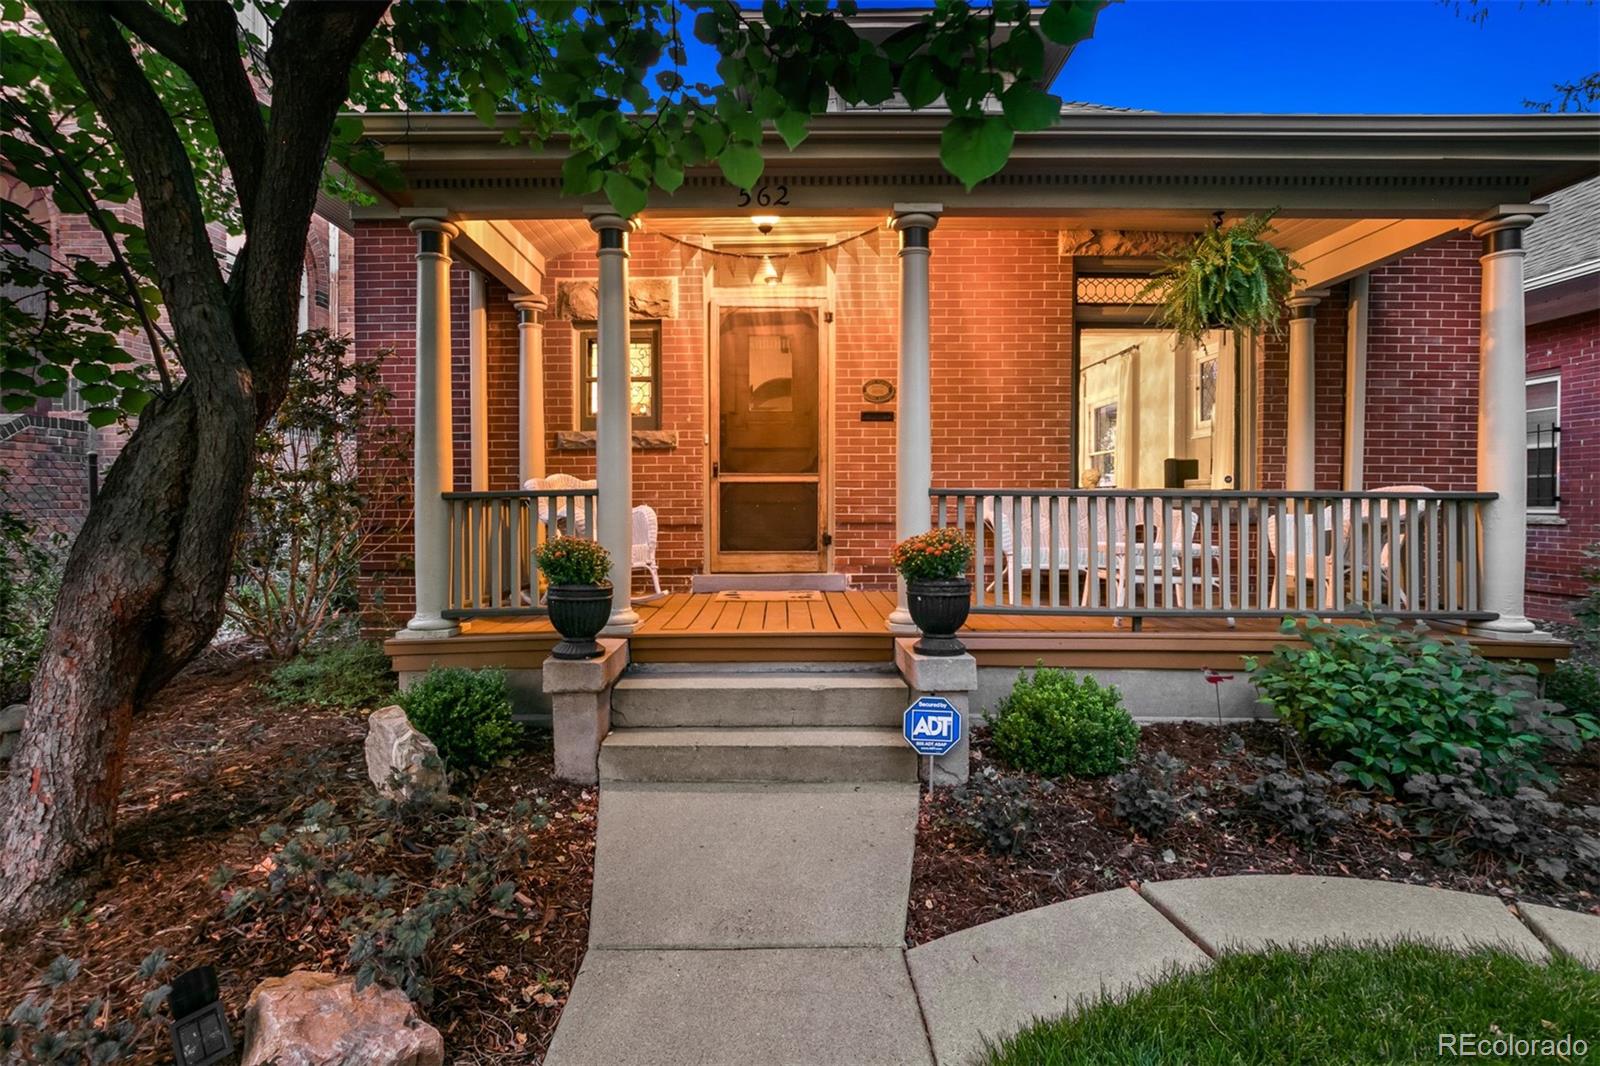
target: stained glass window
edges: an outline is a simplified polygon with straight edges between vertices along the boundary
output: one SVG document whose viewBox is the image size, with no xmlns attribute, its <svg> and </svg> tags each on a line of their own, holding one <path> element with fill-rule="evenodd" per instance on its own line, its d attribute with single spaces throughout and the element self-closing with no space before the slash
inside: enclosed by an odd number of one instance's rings
<svg viewBox="0 0 1600 1066">
<path fill-rule="evenodd" d="M 632 423 L 635 428 L 659 428 L 660 334 L 659 324 L 652 322 L 631 324 L 629 349 L 630 403 Z M 580 392 L 583 401 L 580 416 L 580 428 L 593 430 L 599 402 L 598 385 L 598 353 L 597 336 L 591 328 L 579 333 L 579 344 L 582 354 Z"/>
</svg>

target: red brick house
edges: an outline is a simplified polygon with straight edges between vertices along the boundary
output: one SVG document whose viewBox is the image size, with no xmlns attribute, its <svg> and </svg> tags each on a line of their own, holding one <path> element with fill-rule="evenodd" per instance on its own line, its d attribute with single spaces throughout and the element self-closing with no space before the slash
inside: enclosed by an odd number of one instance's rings
<svg viewBox="0 0 1600 1066">
<path fill-rule="evenodd" d="M 1527 414 L 1529 429 L 1529 518 L 1528 605 L 1534 617 L 1566 621 L 1573 599 L 1586 593 L 1580 574 L 1586 564 L 1583 549 L 1600 541 L 1600 180 L 1590 180 L 1552 194 L 1544 200 L 1550 211 L 1529 228 L 1526 273 L 1527 341 Z"/>
<path fill-rule="evenodd" d="M 628 507 L 649 507 L 658 519 L 659 598 L 642 569 L 618 585 L 612 632 L 629 637 L 632 658 L 886 657 L 900 616 L 887 556 L 897 536 L 958 522 L 981 540 L 972 645 L 982 666 L 1055 661 L 1124 667 L 1132 654 L 1170 668 L 1234 664 L 1294 609 L 1353 615 L 1372 609 L 1471 628 L 1506 654 L 1534 654 L 1522 580 L 1527 541 L 1522 232 L 1547 209 L 1538 200 L 1597 173 L 1594 116 L 1221 116 L 1148 114 L 1068 106 L 1054 130 L 1019 136 L 1013 161 L 995 178 L 966 193 L 937 165 L 938 116 L 879 111 L 828 114 L 794 153 L 771 148 L 763 182 L 748 194 L 704 170 L 630 220 L 560 195 L 561 144 L 533 154 L 462 115 L 366 116 L 406 184 L 356 213 L 356 343 L 362 354 L 383 354 L 396 417 L 416 431 L 414 498 L 371 519 L 403 534 L 365 562 L 361 583 L 368 627 L 401 631 L 389 650 L 405 671 L 444 661 L 534 667 L 552 639 L 530 574 L 532 544 L 555 529 L 595 536 L 622 560 L 636 541 Z M 1275 207 L 1277 238 L 1305 267 L 1283 335 L 1180 345 L 1134 299 L 1157 260 L 1206 224 Z"/>
</svg>

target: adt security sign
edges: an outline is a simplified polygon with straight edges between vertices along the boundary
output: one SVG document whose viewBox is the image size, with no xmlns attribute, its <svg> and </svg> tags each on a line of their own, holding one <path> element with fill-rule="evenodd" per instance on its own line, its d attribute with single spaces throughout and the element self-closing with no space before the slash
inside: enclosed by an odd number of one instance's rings
<svg viewBox="0 0 1600 1066">
<path fill-rule="evenodd" d="M 921 756 L 942 756 L 954 748 L 961 738 L 962 721 L 960 712 L 949 700 L 938 696 L 926 696 L 918 699 L 904 712 L 903 733 L 906 742 Z"/>
</svg>

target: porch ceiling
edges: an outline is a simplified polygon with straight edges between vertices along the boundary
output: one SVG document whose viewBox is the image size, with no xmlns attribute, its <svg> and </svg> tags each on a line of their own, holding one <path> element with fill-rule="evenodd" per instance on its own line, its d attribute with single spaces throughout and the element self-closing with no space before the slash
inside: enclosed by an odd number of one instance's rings
<svg viewBox="0 0 1600 1066">
<path fill-rule="evenodd" d="M 1397 256 L 1451 231 L 1469 226 L 1472 219 L 1416 219 L 1325 217 L 1281 217 L 1273 230 L 1280 245 L 1303 261 L 1308 288 L 1334 283 L 1375 264 Z M 1108 230 L 1172 232 L 1197 232 L 1212 223 L 1212 211 L 1125 210 L 1031 215 L 951 214 L 940 221 L 941 230 L 1015 229 L 1053 231 Z M 753 219 L 765 212 L 753 208 L 718 212 L 650 209 L 639 218 L 643 232 L 664 234 L 691 241 L 763 241 Z M 861 210 L 812 214 L 774 208 L 778 221 L 764 241 L 775 249 L 794 244 L 821 244 L 889 219 L 886 211 Z M 593 250 L 595 237 L 585 219 L 506 220 L 547 258 Z M 1238 217 L 1242 212 L 1225 213 L 1225 217 Z"/>
</svg>

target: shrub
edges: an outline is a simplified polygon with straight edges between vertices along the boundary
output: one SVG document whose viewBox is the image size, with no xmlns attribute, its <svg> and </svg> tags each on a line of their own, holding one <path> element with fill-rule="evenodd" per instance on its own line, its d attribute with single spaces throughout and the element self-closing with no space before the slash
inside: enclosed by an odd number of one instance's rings
<svg viewBox="0 0 1600 1066">
<path fill-rule="evenodd" d="M 951 795 L 956 804 L 956 821 L 974 831 L 994 854 L 1017 855 L 1024 851 L 1035 829 L 1031 785 L 1025 778 L 1003 776 L 992 766 L 986 766 L 965 784 L 954 789 Z M 1047 781 L 1045 788 L 1053 788 Z"/>
<path fill-rule="evenodd" d="M 246 635 L 261 642 L 275 658 L 291 657 L 356 607 L 355 580 L 359 560 L 395 534 L 385 526 L 364 521 L 372 509 L 395 505 L 409 488 L 408 436 L 387 417 L 392 396 L 379 377 L 382 354 L 366 360 L 349 357 L 349 340 L 316 329 L 298 337 L 293 376 L 282 404 L 256 437 L 257 458 L 241 535 L 234 557 L 234 581 L 225 602 L 228 620 Z M 358 471 L 357 452 L 365 458 Z"/>
<path fill-rule="evenodd" d="M 61 564 L 58 554 L 59 537 L 47 538 L 22 517 L 0 510 L 0 706 L 26 699 L 36 666 L 43 651 L 61 579 Z M 0 498 L 4 495 L 8 473 L 0 468 Z"/>
<path fill-rule="evenodd" d="M 550 585 L 600 585 L 606 581 L 611 569 L 611 559 L 605 548 L 595 541 L 563 536 L 546 541 L 540 548 L 537 557 L 538 565 Z"/>
<path fill-rule="evenodd" d="M 474 770 L 491 766 L 516 749 L 522 741 L 523 728 L 512 719 L 511 703 L 504 673 L 498 670 L 469 670 L 460 668 L 434 669 L 400 696 L 400 703 L 412 725 L 433 742 L 446 766 L 454 770 Z"/>
<path fill-rule="evenodd" d="M 1161 751 L 1110 779 L 1114 795 L 1113 814 L 1150 840 L 1157 837 L 1194 806 L 1195 799 L 1206 794 L 1202 787 L 1191 793 L 1182 793 L 1178 787 L 1178 777 L 1187 766 L 1182 760 Z"/>
<path fill-rule="evenodd" d="M 1545 677 L 1543 693 L 1546 699 L 1561 705 L 1569 712 L 1587 719 L 1580 728 L 1583 740 L 1591 740 L 1600 735 L 1594 728 L 1594 720 L 1600 717 L 1600 669 L 1590 664 L 1569 659 L 1559 662 L 1551 673 Z"/>
<path fill-rule="evenodd" d="M 1016 768 L 1053 777 L 1068 775 L 1092 776 L 1111 773 L 1134 755 L 1140 730 L 1121 703 L 1120 692 L 1113 686 L 1102 687 L 1090 676 L 1077 677 L 1055 669 L 1040 667 L 1030 676 L 1021 674 L 1011 693 L 1001 702 L 991 726 L 994 747 L 1003 760 Z"/>
<path fill-rule="evenodd" d="M 373 708 L 392 700 L 396 685 L 388 657 L 377 643 L 350 641 L 316 648 L 274 668 L 263 687 L 270 698 L 283 705 L 307 705 L 343 709 Z"/>
<path fill-rule="evenodd" d="M 1530 692 L 1528 667 L 1504 666 L 1477 655 L 1466 641 L 1435 637 L 1422 624 L 1408 629 L 1389 621 L 1350 625 L 1330 625 L 1313 618 L 1285 621 L 1285 632 L 1299 636 L 1305 646 L 1281 644 L 1265 662 L 1247 658 L 1252 680 L 1262 697 L 1288 726 L 1338 759 L 1333 766 L 1365 786 L 1393 792 L 1397 783 L 1419 772 L 1452 772 L 1466 751 L 1475 752 L 1485 786 L 1509 792 L 1530 781 L 1551 779 L 1546 750 L 1554 745 L 1574 750 L 1580 745 L 1578 721 L 1552 716 L 1553 705 Z"/>
<path fill-rule="evenodd" d="M 910 537 L 895 546 L 890 562 L 905 580 L 946 580 L 963 577 L 972 558 L 974 549 L 972 541 L 966 533 L 954 528 L 943 527 Z"/>
</svg>

